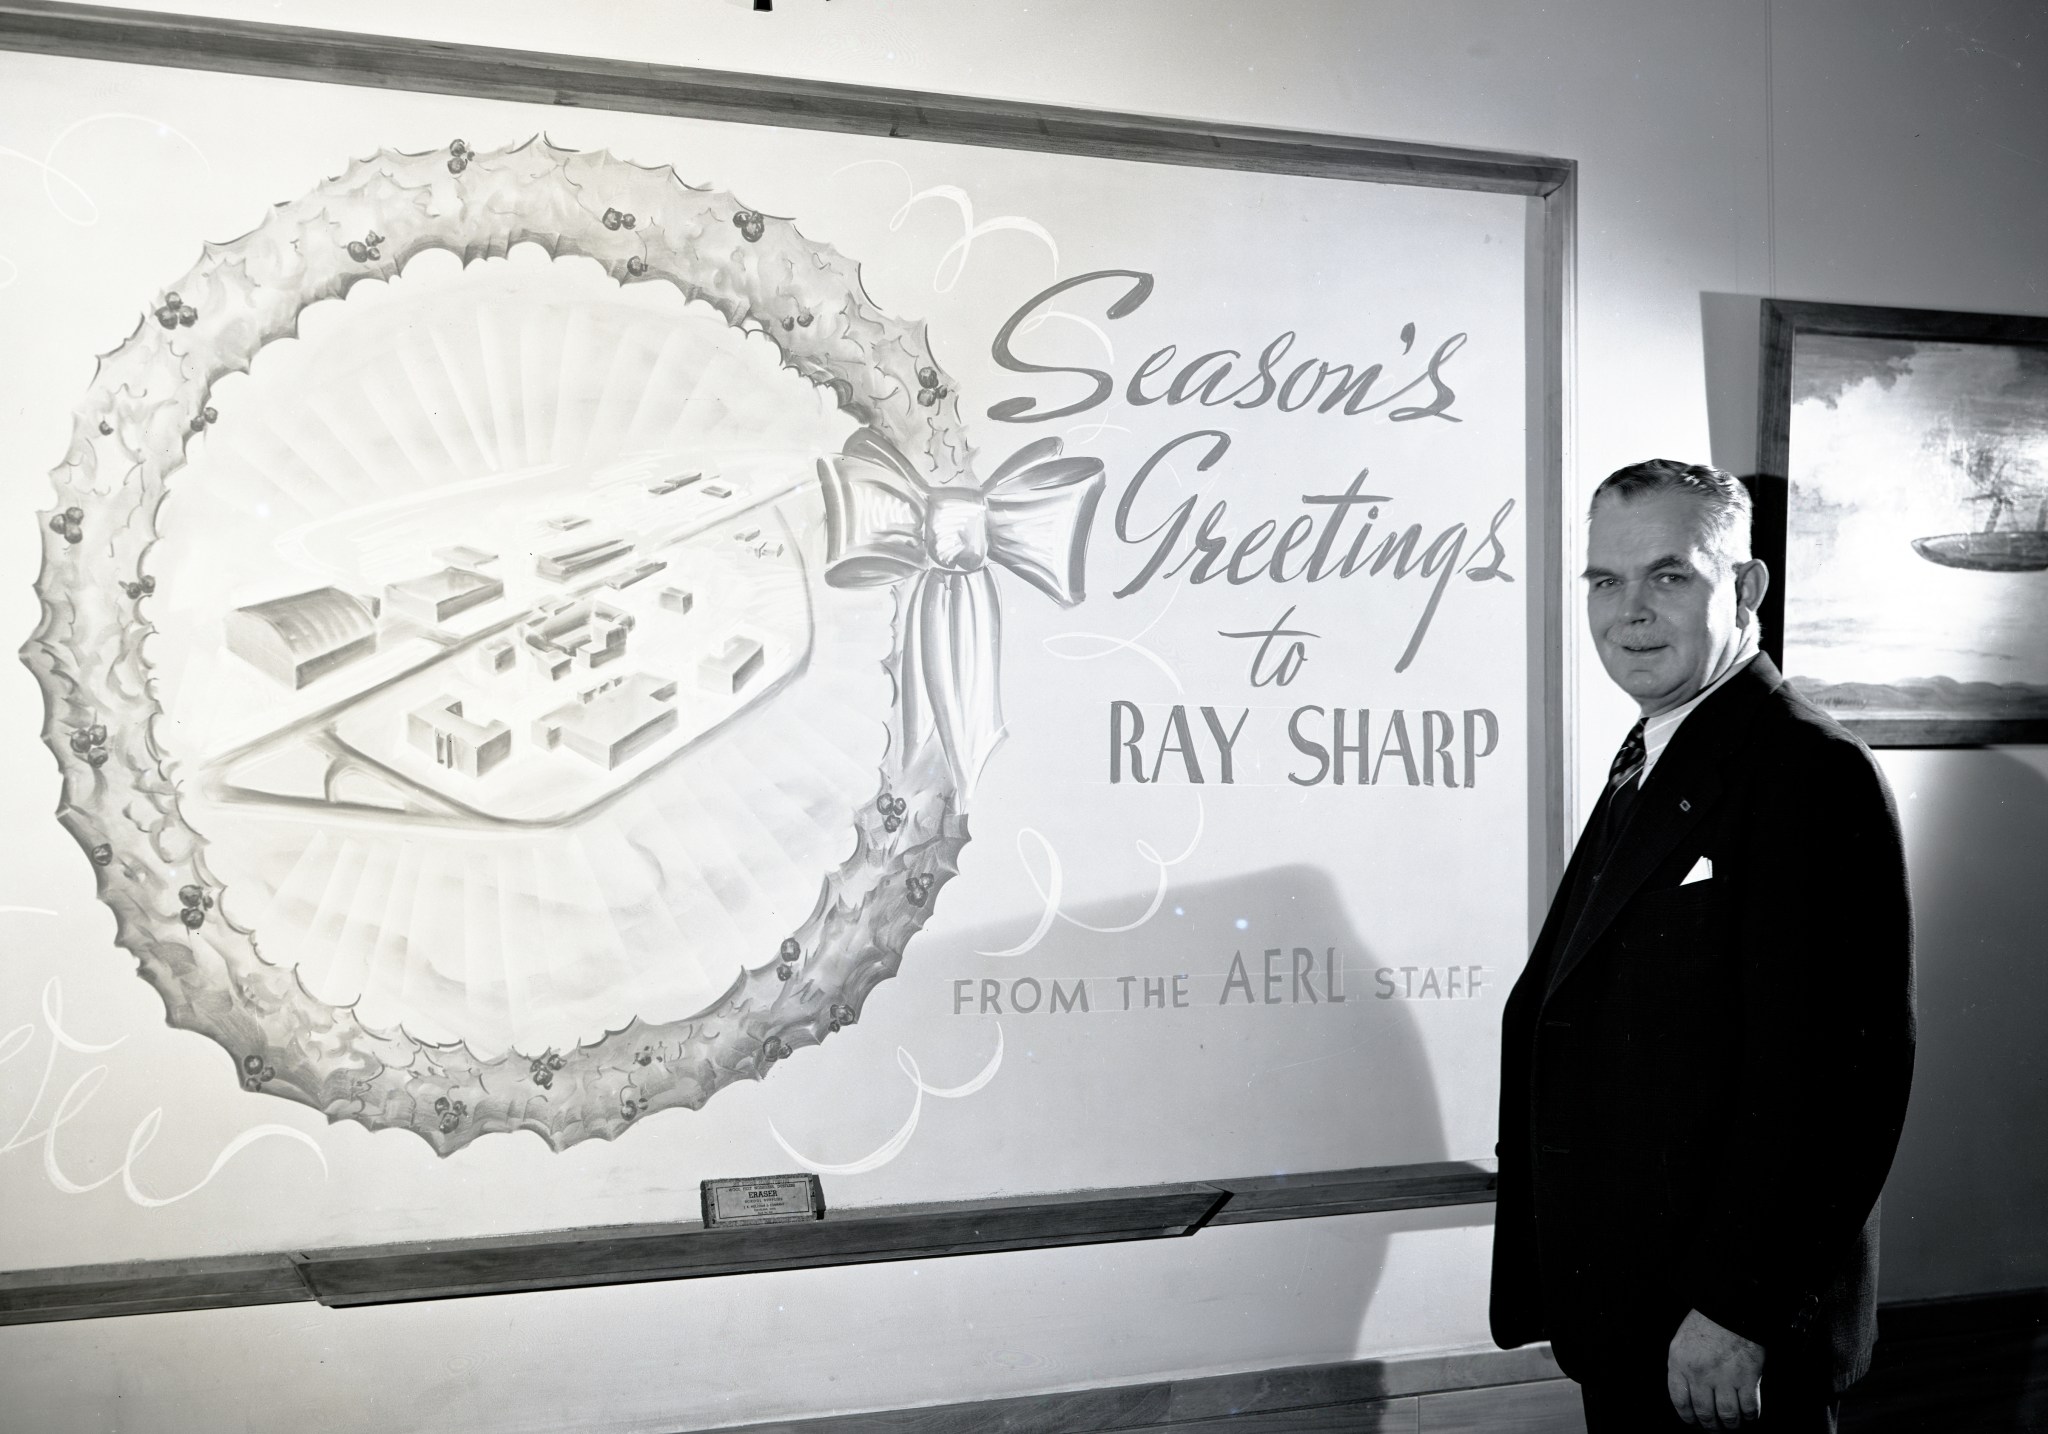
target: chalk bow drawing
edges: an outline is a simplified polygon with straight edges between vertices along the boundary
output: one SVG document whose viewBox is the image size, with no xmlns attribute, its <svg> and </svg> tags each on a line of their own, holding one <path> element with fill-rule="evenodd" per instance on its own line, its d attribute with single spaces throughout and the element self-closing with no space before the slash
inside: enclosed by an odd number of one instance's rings
<svg viewBox="0 0 2048 1434">
<path fill-rule="evenodd" d="M 1100 459 L 1061 456 L 1062 440 L 1048 437 L 1024 446 L 997 468 L 985 483 L 932 484 L 880 433 L 865 427 L 848 440 L 840 457 L 817 464 L 827 515 L 828 584 L 844 588 L 906 583 L 899 611 L 899 704 L 906 759 L 935 737 L 954 781 L 968 795 L 1004 731 L 999 686 L 1000 600 L 993 569 L 1002 567 L 1068 608 L 1083 600 L 1087 534 L 1105 483 Z"/>
</svg>

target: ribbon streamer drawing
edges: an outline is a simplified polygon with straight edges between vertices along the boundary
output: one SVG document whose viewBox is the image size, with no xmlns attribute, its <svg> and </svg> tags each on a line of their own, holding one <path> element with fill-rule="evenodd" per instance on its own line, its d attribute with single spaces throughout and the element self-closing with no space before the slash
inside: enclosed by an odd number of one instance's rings
<svg viewBox="0 0 2048 1434">
<path fill-rule="evenodd" d="M 103 1043 L 88 1042 L 70 1033 L 64 1022 L 60 979 L 51 976 L 41 994 L 42 1029 L 51 1042 L 40 1078 L 16 1131 L 0 1146 L 0 1156 L 30 1145 L 41 1145 L 44 1174 L 55 1190 L 68 1195 L 89 1194 L 118 1177 L 129 1200 L 144 1208 L 159 1208 L 183 1201 L 208 1186 L 240 1152 L 259 1141 L 280 1136 L 308 1146 L 320 1162 L 323 1178 L 329 1173 L 325 1152 L 314 1138 L 292 1127 L 269 1123 L 248 1127 L 225 1145 L 202 1178 L 181 1192 L 163 1196 L 149 1195 L 136 1180 L 136 1165 L 155 1140 L 162 1126 L 163 1108 L 159 1106 L 146 1113 L 131 1132 L 123 1158 L 117 1167 L 93 1179 L 76 1180 L 64 1171 L 58 1152 L 59 1133 L 83 1113 L 106 1080 L 108 1066 L 92 1065 L 72 1081 L 46 1113 L 45 1106 L 60 1051 L 90 1056 L 112 1051 L 128 1038 L 124 1035 Z M 38 1030 L 33 1023 L 21 1024 L 0 1037 L 0 1065 L 27 1050 Z M 40 1129 L 31 1130 L 39 1115 L 44 1119 Z M 11 907 L 0 910 L 33 910 L 37 908 Z"/>
<path fill-rule="evenodd" d="M 148 126 L 160 137 L 175 138 L 195 154 L 211 179 L 211 161 L 191 138 L 155 117 L 125 112 L 91 114 L 69 125 L 54 138 L 41 158 L 9 146 L 0 146 L 0 159 L 14 159 L 39 170 L 45 197 L 56 215 L 77 227 L 88 228 L 99 224 L 99 204 L 81 182 L 55 165 L 58 151 L 75 132 L 92 125 L 113 121 L 126 121 Z M 6 268 L 0 275 L 0 291 L 10 287 L 21 275 L 19 264 L 0 253 L 0 265 Z M 81 215 L 59 197 L 59 183 L 84 206 Z"/>
<path fill-rule="evenodd" d="M 904 1123 L 888 1140 L 864 1157 L 842 1164 L 827 1164 L 814 1161 L 797 1151 L 770 1121 L 768 1130 L 785 1154 L 804 1168 L 818 1174 L 839 1176 L 867 1173 L 892 1161 L 907 1145 L 918 1127 L 924 1098 L 959 1099 L 976 1094 L 993 1079 L 1003 1061 L 1005 1043 L 1001 1024 L 997 1023 L 995 1052 L 980 1073 L 961 1085 L 945 1088 L 934 1087 L 925 1082 L 916 1061 L 904 1047 L 896 1049 L 896 1062 L 915 1088 L 912 1108 Z"/>
</svg>

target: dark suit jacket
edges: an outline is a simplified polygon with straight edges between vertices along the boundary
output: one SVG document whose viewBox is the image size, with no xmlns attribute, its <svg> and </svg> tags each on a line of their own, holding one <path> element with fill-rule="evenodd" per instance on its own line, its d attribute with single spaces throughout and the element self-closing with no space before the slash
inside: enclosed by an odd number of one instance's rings
<svg viewBox="0 0 2048 1434">
<path fill-rule="evenodd" d="M 1774 1370 L 1847 1386 L 1865 1371 L 1874 1337 L 1879 1199 L 1905 1112 L 1915 1041 L 1909 896 L 1895 806 L 1867 749 L 1790 687 L 1762 656 L 1693 710 L 1677 731 L 1600 860 L 1608 797 L 1598 803 L 1504 1014 L 1498 1190 L 1491 1315 L 1494 1338 L 1506 1347 L 1549 1338 L 1564 1369 L 1583 1381 L 1663 1369 L 1669 1339 L 1690 1309 L 1766 1347 L 1766 1387 Z M 1702 855 L 1713 863 L 1711 879 L 1681 884 Z"/>
</svg>

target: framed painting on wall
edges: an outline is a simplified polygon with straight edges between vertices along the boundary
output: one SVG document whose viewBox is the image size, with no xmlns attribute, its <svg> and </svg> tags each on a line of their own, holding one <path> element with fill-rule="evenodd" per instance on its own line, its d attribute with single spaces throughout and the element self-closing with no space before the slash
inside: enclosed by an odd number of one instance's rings
<svg viewBox="0 0 2048 1434">
<path fill-rule="evenodd" d="M 162 1092 L 177 1128 L 131 1159 L 174 1162 L 234 1219 L 123 1224 L 117 1249 L 132 1259 L 526 1233 L 686 1218 L 701 1179 L 800 1167 L 830 1181 L 833 1210 L 1163 1188 L 1213 1214 L 1218 1177 L 1286 1178 L 1287 1197 L 1217 1221 L 1485 1197 L 1498 1009 L 1563 862 L 1560 524 L 1572 175 L 1568 162 L 210 21 L 17 2 L 1 35 L 0 82 L 0 136 L 47 159 L 0 208 L 8 501 L 0 612 L 24 658 L 0 684 L 0 764 L 15 870 L 49 907 L 35 958 L 0 973 L 0 1017 L 60 976 L 70 1012 L 128 1021 L 99 1100 L 62 1122 L 77 1141 L 128 1092 Z M 1457 1179 L 1360 1201 L 1325 1176 L 1444 1165 Z M 73 1196 L 0 1159 L 0 1197 L 23 1210 Z M 8 1265 L 105 1257 L 98 1241 L 6 1252 Z M 291 1169 L 282 1135 L 320 1153 L 320 1168 Z"/>
<path fill-rule="evenodd" d="M 1760 464 L 1787 479 L 1784 668 L 1802 690 L 1874 746 L 1939 746 L 2048 740 L 2048 318 L 1767 300 L 1764 306 Z"/>
</svg>

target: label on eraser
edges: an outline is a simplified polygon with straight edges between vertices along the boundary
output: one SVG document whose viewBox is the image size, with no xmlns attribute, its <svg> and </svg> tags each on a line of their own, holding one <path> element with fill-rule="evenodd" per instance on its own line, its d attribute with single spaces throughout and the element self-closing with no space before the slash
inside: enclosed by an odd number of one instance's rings
<svg viewBox="0 0 2048 1434">
<path fill-rule="evenodd" d="M 758 1177 L 704 1180 L 700 1185 L 703 1219 L 705 1228 L 786 1223 L 821 1220 L 826 1215 L 821 1184 L 816 1174 L 788 1174 Z"/>
</svg>

